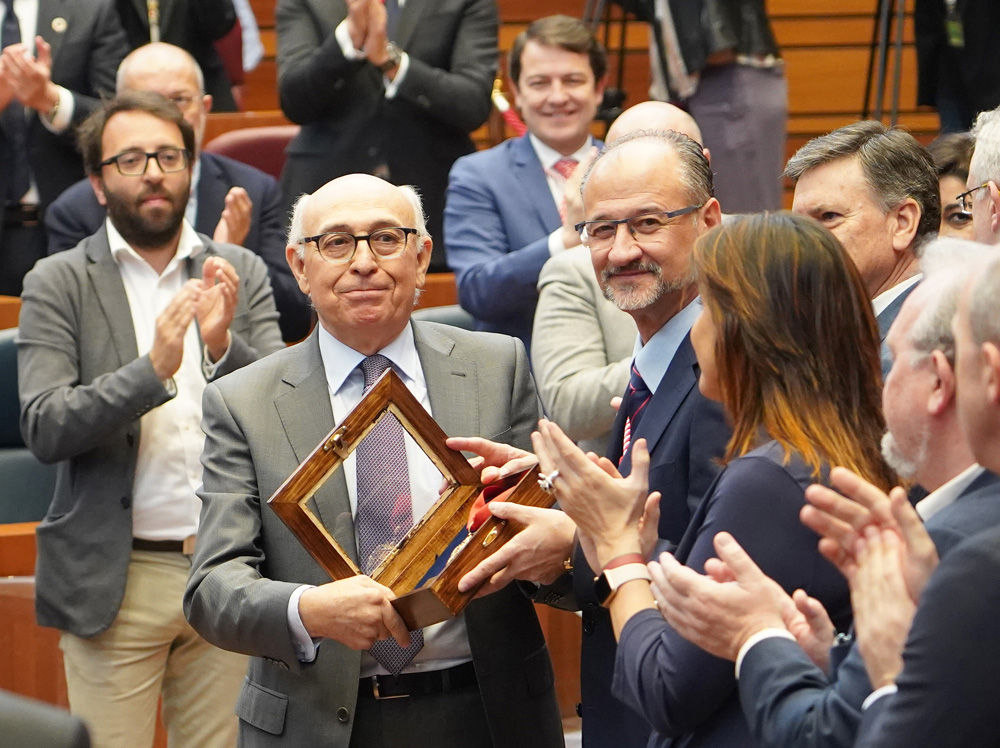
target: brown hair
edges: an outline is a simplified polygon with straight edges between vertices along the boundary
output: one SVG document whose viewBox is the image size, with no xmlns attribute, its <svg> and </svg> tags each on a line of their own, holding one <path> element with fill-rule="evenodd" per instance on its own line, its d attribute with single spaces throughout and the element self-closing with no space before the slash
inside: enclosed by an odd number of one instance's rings
<svg viewBox="0 0 1000 748">
<path fill-rule="evenodd" d="M 733 435 L 727 447 L 726 461 L 746 453 L 758 443 L 761 428 L 787 451 L 798 453 L 819 475 L 823 464 L 845 466 L 886 490 L 895 484 L 895 476 L 882 459 L 879 446 L 885 427 L 881 409 L 881 379 L 879 336 L 870 301 L 858 271 L 835 236 L 810 218 L 787 212 L 740 216 L 700 237 L 695 246 L 693 260 L 703 301 L 719 332 L 716 353 L 723 404 L 733 421 Z"/>
<path fill-rule="evenodd" d="M 968 179 L 971 160 L 975 143 L 974 139 L 970 133 L 966 132 L 941 134 L 926 147 L 933 161 L 939 177 L 954 176 L 964 182 Z"/>
<path fill-rule="evenodd" d="M 112 116 L 118 113 L 137 111 L 147 113 L 157 118 L 174 124 L 179 128 L 185 148 L 188 152 L 189 166 L 196 149 L 194 131 L 175 104 L 160 94 L 148 91 L 129 91 L 105 102 L 83 121 L 76 132 L 86 171 L 91 174 L 98 174 L 101 168 L 100 164 L 103 159 L 102 140 L 105 127 Z"/>
<path fill-rule="evenodd" d="M 595 80 L 598 84 L 605 76 L 607 69 L 606 51 L 582 20 L 565 15 L 554 15 L 541 18 L 533 22 L 515 38 L 508 56 L 509 78 L 515 86 L 519 85 L 519 79 L 521 72 L 521 58 L 527 41 L 534 41 L 541 45 L 558 47 L 571 52 L 588 55 Z"/>
</svg>

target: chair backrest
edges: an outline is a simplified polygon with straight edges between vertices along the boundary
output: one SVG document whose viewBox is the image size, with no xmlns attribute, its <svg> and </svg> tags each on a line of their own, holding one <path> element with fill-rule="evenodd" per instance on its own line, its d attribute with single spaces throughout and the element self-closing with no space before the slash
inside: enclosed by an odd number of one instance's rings
<svg viewBox="0 0 1000 748">
<path fill-rule="evenodd" d="M 51 502 L 56 480 L 56 469 L 54 465 L 45 465 L 39 462 L 26 447 L 20 433 L 16 342 L 17 328 L 0 330 L 0 523 L 25 522 L 35 522 L 43 519 Z"/>
<path fill-rule="evenodd" d="M 203 147 L 204 151 L 229 157 L 255 167 L 279 180 L 286 159 L 285 148 L 300 129 L 298 125 L 278 125 L 235 129 L 221 134 L 210 141 Z"/>
<path fill-rule="evenodd" d="M 469 330 L 475 330 L 475 321 L 473 317 L 458 305 L 447 305 L 417 309 L 411 315 L 413 319 L 441 323 Z"/>
</svg>

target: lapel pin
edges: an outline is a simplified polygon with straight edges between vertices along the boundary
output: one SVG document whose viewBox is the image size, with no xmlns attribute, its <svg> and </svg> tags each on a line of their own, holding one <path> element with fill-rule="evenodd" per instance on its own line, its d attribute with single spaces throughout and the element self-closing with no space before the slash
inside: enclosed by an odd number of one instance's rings
<svg viewBox="0 0 1000 748">
<path fill-rule="evenodd" d="M 66 31 L 68 24 L 65 18 L 61 17 L 57 17 L 52 20 L 51 27 L 54 32 L 58 33 L 62 33 Z"/>
</svg>

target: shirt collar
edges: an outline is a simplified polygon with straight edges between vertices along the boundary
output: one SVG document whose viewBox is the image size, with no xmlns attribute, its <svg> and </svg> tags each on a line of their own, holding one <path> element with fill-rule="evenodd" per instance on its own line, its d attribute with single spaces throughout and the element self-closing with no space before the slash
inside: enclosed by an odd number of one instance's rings
<svg viewBox="0 0 1000 748">
<path fill-rule="evenodd" d="M 551 170 L 554 164 L 561 159 L 566 158 L 570 158 L 579 162 L 584 160 L 593 144 L 593 140 L 592 136 L 588 136 L 583 146 L 575 152 L 568 156 L 564 156 L 554 149 L 545 144 L 536 136 L 532 133 L 528 133 L 529 140 L 543 168 L 547 171 Z"/>
<path fill-rule="evenodd" d="M 197 233 L 187 220 L 183 220 L 177 250 L 164 271 L 164 275 L 171 270 L 175 265 L 186 259 L 197 256 L 203 252 L 205 248 L 203 243 Z M 106 223 L 109 245 L 113 258 L 120 264 L 125 257 L 130 257 L 140 261 L 147 262 L 125 241 L 108 216 Z"/>
<path fill-rule="evenodd" d="M 673 358 L 701 311 L 702 303 L 700 296 L 695 298 L 669 320 L 643 345 L 641 337 L 637 337 L 634 358 L 635 365 L 647 387 L 654 393 L 666 372 Z"/>
<path fill-rule="evenodd" d="M 880 294 L 872 301 L 873 310 L 876 317 L 880 314 L 894 301 L 903 293 L 922 279 L 923 273 L 919 273 L 905 280 L 904 280 Z"/>
<path fill-rule="evenodd" d="M 320 351 L 330 391 L 334 395 L 343 387 L 347 379 L 367 356 L 348 346 L 336 338 L 319 323 L 318 330 Z M 387 357 L 408 385 L 420 379 L 420 367 L 411 324 L 407 323 L 402 332 L 386 346 L 377 352 Z"/>
<path fill-rule="evenodd" d="M 927 496 L 916 504 L 916 511 L 925 522 L 937 513 L 953 503 L 965 489 L 983 473 L 985 468 L 975 463 L 966 469 Z"/>
</svg>

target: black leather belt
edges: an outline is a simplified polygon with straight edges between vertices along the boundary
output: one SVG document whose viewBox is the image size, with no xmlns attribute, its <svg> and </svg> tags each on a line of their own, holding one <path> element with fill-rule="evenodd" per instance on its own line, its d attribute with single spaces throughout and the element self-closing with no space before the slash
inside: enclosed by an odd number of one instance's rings
<svg viewBox="0 0 1000 748">
<path fill-rule="evenodd" d="M 415 696 L 424 696 L 468 688 L 477 684 L 475 669 L 472 661 L 444 670 L 402 674 L 398 676 L 378 675 L 361 679 L 359 689 L 359 697 L 379 700 Z"/>
<path fill-rule="evenodd" d="M 17 204 L 9 204 L 4 206 L 3 224 L 6 226 L 35 226 L 39 224 L 40 218 L 40 211 L 39 206 L 35 205 Z"/>
<path fill-rule="evenodd" d="M 140 551 L 163 552 L 174 552 L 181 553 L 184 549 L 184 540 L 153 540 L 138 538 L 132 538 L 132 549 Z"/>
</svg>

